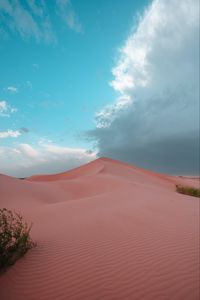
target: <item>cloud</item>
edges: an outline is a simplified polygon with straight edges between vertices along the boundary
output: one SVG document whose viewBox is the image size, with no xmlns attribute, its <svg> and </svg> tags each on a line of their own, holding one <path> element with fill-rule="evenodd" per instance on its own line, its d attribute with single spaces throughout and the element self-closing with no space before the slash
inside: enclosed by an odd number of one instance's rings
<svg viewBox="0 0 200 300">
<path fill-rule="evenodd" d="M 27 1 L 29 7 L 28 9 L 24 1 L 14 0 L 0 0 L 0 9 L 1 23 L 8 31 L 12 32 L 16 32 L 23 38 L 29 38 L 33 37 L 38 41 L 55 42 L 56 38 L 52 28 L 48 13 L 47 13 L 44 0 L 39 2 L 41 3 L 36 3 L 36 1 L 32 0 Z"/>
<path fill-rule="evenodd" d="M 22 1 L 24 0 L 0 0 L 0 26 L 1 24 L 0 32 L 1 36 L 8 36 L 12 33 L 16 33 L 20 35 L 23 39 L 27 39 L 34 38 L 38 42 L 57 43 L 57 38 L 56 36 L 54 22 L 51 21 L 55 18 L 51 16 L 50 4 L 43 0 L 42 1 L 30 0 Z M 70 0 L 58 0 L 54 2 L 53 10 L 57 11 L 59 17 L 59 21 L 64 22 L 68 27 L 76 32 L 82 32 L 82 26 L 75 12 Z"/>
<path fill-rule="evenodd" d="M 13 93 L 13 94 L 18 93 L 18 88 L 14 86 L 8 86 L 6 89 L 8 92 Z"/>
<path fill-rule="evenodd" d="M 113 104 L 105 106 L 106 107 L 96 113 L 96 124 L 97 128 L 105 128 L 110 126 L 115 119 L 118 114 L 123 111 L 127 109 L 131 103 L 131 97 L 125 94 L 117 98 L 117 101 Z"/>
<path fill-rule="evenodd" d="M 70 0 L 56 0 L 57 8 L 57 12 L 69 28 L 73 30 L 78 33 L 84 32 L 81 24 L 74 10 Z"/>
<path fill-rule="evenodd" d="M 90 153 L 84 149 L 78 149 L 63 147 L 49 143 L 43 141 L 37 145 L 33 146 L 29 144 L 19 144 L 15 147 L 0 147 L 0 173 L 6 174 L 12 176 L 20 177 L 24 177 L 29 176 L 35 174 L 39 174 L 63 172 L 70 169 L 86 163 L 96 158 L 96 153 L 90 151 Z"/>
<path fill-rule="evenodd" d="M 12 130 L 9 130 L 5 131 L 0 131 L 0 139 L 6 138 L 10 137 L 15 138 L 19 137 L 21 134 L 21 132 L 17 130 L 16 131 Z"/>
<path fill-rule="evenodd" d="M 36 1 L 34 0 L 27 0 L 27 2 L 31 10 L 35 16 L 37 16 L 42 17 L 44 13 L 45 7 L 44 1 L 40 1 L 40 7 L 37 3 L 36 5 Z"/>
<path fill-rule="evenodd" d="M 21 133 L 28 133 L 29 131 L 29 129 L 25 127 L 21 127 L 20 130 Z"/>
<path fill-rule="evenodd" d="M 17 153 L 22 155 L 23 156 L 27 158 L 34 159 L 40 158 L 39 157 L 39 151 L 38 151 L 28 144 L 19 144 L 17 148 L 14 150 L 17 150 Z"/>
<path fill-rule="evenodd" d="M 178 1 L 174 0 L 155 0 L 147 9 L 138 24 L 136 30 L 132 30 L 124 44 L 119 50 L 118 60 L 112 71 L 114 77 L 110 84 L 118 95 L 116 102 L 104 108 L 96 114 L 97 122 L 97 128 L 87 133 L 89 138 L 95 141 L 100 156 L 108 156 L 157 171 L 178 174 L 197 174 L 199 170 L 199 49 L 199 0 Z"/>
<path fill-rule="evenodd" d="M 0 100 L 0 117 L 9 117 L 10 115 L 11 114 L 17 111 L 17 108 L 11 107 L 6 101 L 2 100 L 1 102 Z"/>
</svg>

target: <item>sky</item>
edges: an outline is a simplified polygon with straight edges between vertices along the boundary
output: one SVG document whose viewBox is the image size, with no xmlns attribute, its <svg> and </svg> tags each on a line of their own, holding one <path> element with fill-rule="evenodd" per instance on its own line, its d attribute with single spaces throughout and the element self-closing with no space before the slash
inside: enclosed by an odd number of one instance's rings
<svg viewBox="0 0 200 300">
<path fill-rule="evenodd" d="M 106 156 L 159 172 L 184 175 L 198 175 L 199 169 L 199 0 L 193 0 L 84 0 L 55 0 L 51 1 L 21 0 L 0 0 L 0 173 L 18 177 L 29 176 L 33 174 L 61 172 L 88 162 L 102 156 Z"/>
</svg>

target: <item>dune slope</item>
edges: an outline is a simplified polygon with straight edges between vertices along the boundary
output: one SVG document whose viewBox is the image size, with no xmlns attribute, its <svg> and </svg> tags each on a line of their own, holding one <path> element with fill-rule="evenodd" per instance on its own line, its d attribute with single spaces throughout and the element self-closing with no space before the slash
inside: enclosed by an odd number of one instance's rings
<svg viewBox="0 0 200 300">
<path fill-rule="evenodd" d="M 31 250 L 5 273 L 0 276 L 0 300 L 45 300 L 49 299 L 62 300 L 120 300 L 124 299 L 195 300 L 199 299 L 199 199 L 175 193 L 175 184 L 185 182 L 189 185 L 196 187 L 199 183 L 196 178 L 184 178 L 161 175 L 106 158 L 102 158 L 83 166 L 61 174 L 33 176 L 24 180 L 15 179 L 4 175 L 0 175 L 0 206 L 14 209 L 21 212 L 27 220 L 34 223 L 32 234 L 33 239 L 37 241 L 37 247 Z"/>
</svg>

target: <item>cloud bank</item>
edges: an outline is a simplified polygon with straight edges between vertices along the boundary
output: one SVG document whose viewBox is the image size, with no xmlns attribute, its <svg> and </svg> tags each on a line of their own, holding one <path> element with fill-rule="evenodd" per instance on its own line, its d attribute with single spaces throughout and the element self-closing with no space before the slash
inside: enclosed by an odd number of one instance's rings
<svg viewBox="0 0 200 300">
<path fill-rule="evenodd" d="M 77 149 L 58 146 L 51 143 L 45 142 L 41 142 L 35 146 L 25 143 L 18 144 L 14 147 L 0 147 L 0 172 L 7 175 L 19 177 L 24 177 L 36 174 L 56 173 L 63 172 L 70 169 L 86 163 L 96 158 L 96 153 L 88 151 L 84 149 Z"/>
<path fill-rule="evenodd" d="M 89 138 L 96 142 L 99 156 L 107 156 L 157 171 L 175 174 L 197 174 L 199 170 L 199 49 L 199 0 L 187 0 L 183 1 L 171 0 L 155 0 L 140 19 L 136 30 L 132 31 L 124 44 L 119 50 L 118 61 L 112 71 L 114 78 L 110 85 L 119 95 L 115 103 L 108 106 L 97 113 L 97 128 L 87 133 Z"/>
</svg>

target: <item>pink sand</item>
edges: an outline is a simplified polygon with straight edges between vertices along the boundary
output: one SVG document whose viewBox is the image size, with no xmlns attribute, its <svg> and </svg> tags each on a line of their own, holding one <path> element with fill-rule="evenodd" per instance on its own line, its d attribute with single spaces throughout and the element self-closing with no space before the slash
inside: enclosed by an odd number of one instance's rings
<svg viewBox="0 0 200 300">
<path fill-rule="evenodd" d="M 199 186 L 198 178 L 190 178 L 167 176 L 158 174 L 105 158 L 102 158 L 81 167 L 62 174 L 34 176 L 24 180 L 20 180 L 6 176 L 0 174 L 0 206 L 20 211 L 27 221 L 35 223 L 32 229 L 32 236 L 38 245 L 29 252 L 4 274 L 0 276 L 0 300 L 6 300 L 116 300 L 132 299 L 157 300 L 199 300 L 199 199 L 194 197 L 179 194 L 175 192 L 175 184 L 179 183 L 192 186 Z"/>
</svg>

